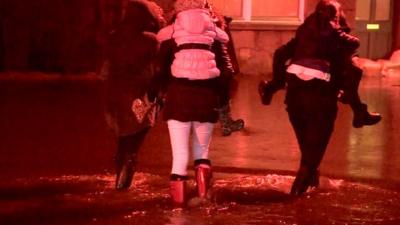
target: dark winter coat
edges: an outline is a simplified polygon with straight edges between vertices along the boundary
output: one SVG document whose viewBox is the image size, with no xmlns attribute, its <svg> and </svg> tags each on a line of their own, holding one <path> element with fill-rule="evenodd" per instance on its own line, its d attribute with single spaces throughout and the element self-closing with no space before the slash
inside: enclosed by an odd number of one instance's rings
<svg viewBox="0 0 400 225">
<path fill-rule="evenodd" d="M 291 63 L 296 63 L 307 66 L 307 63 L 313 63 L 315 59 L 324 61 L 327 65 L 331 65 L 329 69 L 331 73 L 331 81 L 326 84 L 325 81 L 313 81 L 314 84 L 310 86 L 310 83 L 304 82 L 292 82 L 298 79 L 293 79 L 287 83 L 298 88 L 309 90 L 315 88 L 320 89 L 323 95 L 337 96 L 337 93 L 340 87 L 341 78 L 340 78 L 338 73 L 333 73 L 332 68 L 337 68 L 334 63 L 346 59 L 340 58 L 344 53 L 344 51 L 348 51 L 348 54 L 355 51 L 359 46 L 359 40 L 343 31 L 342 29 L 333 27 L 328 24 L 321 24 L 320 19 L 317 13 L 314 13 L 306 18 L 305 22 L 297 29 L 295 40 L 296 42 Z M 286 98 L 286 103 L 290 104 L 297 101 L 297 97 L 290 94 L 294 92 L 288 91 Z M 337 102 L 335 98 L 331 97 L 333 101 Z"/>
<path fill-rule="evenodd" d="M 307 34 L 307 32 L 316 32 L 317 27 L 314 14 L 312 17 L 307 19 L 304 25 L 300 26 L 297 34 L 302 37 L 306 47 L 298 46 L 297 38 L 293 38 L 288 42 L 275 50 L 273 57 L 273 80 L 269 84 L 269 88 L 272 95 L 275 91 L 285 87 L 286 75 L 286 63 L 294 57 L 296 49 L 297 51 L 297 58 L 303 59 L 307 56 L 315 57 L 319 49 L 315 43 L 322 44 L 318 40 L 318 35 L 313 37 L 318 41 L 312 40 L 308 40 L 306 37 L 313 34 Z M 351 56 L 355 55 L 358 44 L 358 39 L 348 34 L 350 33 L 350 29 L 345 18 L 342 16 L 340 19 L 340 28 L 336 31 L 336 35 L 344 37 L 342 42 L 336 41 L 336 47 L 331 45 L 335 42 L 330 42 L 329 48 L 325 48 L 325 51 L 329 50 L 330 54 L 324 53 L 325 57 L 331 65 L 331 73 L 335 74 L 335 77 L 340 76 L 340 79 L 345 83 L 348 79 L 353 80 L 353 74 L 345 75 L 346 66 L 351 65 Z M 361 79 L 357 71 L 356 80 Z"/>
<path fill-rule="evenodd" d="M 352 54 L 359 46 L 359 40 L 353 36 L 350 35 L 340 28 L 336 28 L 328 25 L 321 27 L 318 15 L 313 12 L 298 29 L 296 32 L 296 45 L 293 56 L 292 61 L 293 62 L 306 59 L 317 59 L 326 60 L 329 64 L 333 61 L 338 60 L 343 60 L 343 58 L 338 58 L 345 54 Z"/>
<path fill-rule="evenodd" d="M 158 43 L 156 39 L 156 33 L 159 29 L 161 25 L 161 19 L 159 15 L 155 14 L 151 4 L 147 4 L 146 1 L 129 1 L 126 11 L 125 19 L 119 24 L 114 32 L 110 36 L 108 40 L 107 60 L 105 72 L 106 78 L 107 109 L 106 118 L 109 125 L 118 136 L 133 134 L 147 127 L 148 124 L 138 122 L 131 109 L 132 101 L 137 98 L 142 98 L 146 93 L 149 83 L 153 76 L 153 71 L 152 62 L 155 58 L 158 48 Z"/>
<path fill-rule="evenodd" d="M 219 77 L 211 79 L 201 80 L 190 80 L 183 78 L 176 78 L 171 75 L 171 69 L 170 67 L 174 58 L 174 53 L 178 51 L 177 47 L 173 39 L 170 39 L 161 43 L 159 58 L 158 56 L 157 76 L 152 83 L 152 90 L 150 95 L 153 96 L 159 91 L 164 92 L 166 101 L 165 102 L 164 112 L 163 116 L 165 120 L 173 119 L 185 122 L 189 121 L 210 122 L 215 123 L 218 119 L 218 113 L 217 109 L 221 106 L 221 78 Z M 234 73 L 232 66 L 229 62 L 229 56 L 225 46 L 217 41 L 213 43 L 211 51 L 215 54 L 217 66 L 221 73 L 222 74 Z"/>
</svg>

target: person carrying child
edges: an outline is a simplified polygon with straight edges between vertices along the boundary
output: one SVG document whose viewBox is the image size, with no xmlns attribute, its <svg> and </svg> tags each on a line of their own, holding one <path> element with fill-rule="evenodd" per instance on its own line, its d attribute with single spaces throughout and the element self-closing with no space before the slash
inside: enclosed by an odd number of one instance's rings
<svg viewBox="0 0 400 225">
<path fill-rule="evenodd" d="M 346 77 L 341 73 L 346 60 L 343 56 L 351 56 L 359 46 L 359 40 L 355 37 L 348 34 L 340 27 L 341 5 L 335 0 L 321 0 L 317 5 L 315 10 L 297 30 L 295 39 L 276 51 L 274 59 L 274 79 L 270 82 L 261 82 L 259 86 L 260 95 L 263 103 L 268 104 L 273 93 L 287 84 L 287 88 L 285 101 L 290 122 L 295 132 L 301 154 L 300 165 L 290 193 L 295 196 L 303 194 L 309 187 L 317 187 L 319 183 L 319 166 L 325 153 L 329 140 L 333 131 L 334 124 L 337 114 L 337 103 L 338 95 Z M 369 118 L 361 122 L 365 125 L 371 125 L 369 119 L 376 123 L 380 121 L 380 115 L 368 114 Z M 291 59 L 289 67 L 285 68 L 285 60 Z"/>
<path fill-rule="evenodd" d="M 356 128 L 360 128 L 366 125 L 368 126 L 377 124 L 383 117 L 378 113 L 370 113 L 366 104 L 362 102 L 358 93 L 358 89 L 361 79 L 363 71 L 355 65 L 354 61 L 357 60 L 358 56 L 355 51 L 349 52 L 345 49 L 345 45 L 338 44 L 338 55 L 332 63 L 332 73 L 335 73 L 339 77 L 340 89 L 338 100 L 345 104 L 349 104 L 353 112 L 353 118 L 352 125 Z M 259 85 L 259 92 L 262 103 L 266 105 L 270 104 L 273 95 L 276 91 L 285 87 L 286 64 L 293 56 L 297 41 L 293 37 L 290 41 L 280 47 L 274 52 L 273 61 L 273 79 L 270 81 L 261 81 Z M 342 31 L 347 34 L 350 33 L 350 28 L 342 11 L 341 10 L 337 25 L 337 29 Z"/>
</svg>

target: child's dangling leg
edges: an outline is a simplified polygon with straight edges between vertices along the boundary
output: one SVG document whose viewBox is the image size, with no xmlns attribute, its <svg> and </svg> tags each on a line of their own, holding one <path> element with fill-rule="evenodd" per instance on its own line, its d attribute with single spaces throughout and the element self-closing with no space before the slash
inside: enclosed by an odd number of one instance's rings
<svg viewBox="0 0 400 225">
<path fill-rule="evenodd" d="M 358 93 L 358 89 L 362 74 L 362 70 L 354 65 L 350 65 L 345 69 L 343 77 L 344 77 L 343 86 L 343 92 L 340 93 L 339 98 L 340 101 L 351 106 L 354 115 L 352 125 L 356 128 L 360 128 L 366 125 L 373 125 L 379 122 L 383 117 L 378 113 L 372 113 L 368 112 L 368 108 L 366 104 L 362 103 Z"/>
</svg>

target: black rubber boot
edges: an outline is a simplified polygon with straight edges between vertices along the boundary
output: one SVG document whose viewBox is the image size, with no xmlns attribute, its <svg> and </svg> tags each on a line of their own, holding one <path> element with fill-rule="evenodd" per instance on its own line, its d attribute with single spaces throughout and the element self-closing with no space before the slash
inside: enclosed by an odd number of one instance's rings
<svg viewBox="0 0 400 225">
<path fill-rule="evenodd" d="M 231 116 L 231 113 L 229 104 L 227 104 L 219 109 L 219 118 L 221 126 L 223 136 L 228 136 L 233 132 L 238 131 L 244 128 L 244 121 L 241 119 L 233 120 Z"/>
<path fill-rule="evenodd" d="M 118 137 L 117 150 L 115 158 L 116 168 L 116 186 L 115 186 L 117 190 L 126 190 L 131 186 L 134 174 L 136 171 L 137 158 L 137 154 L 142 144 L 149 129 L 144 129 L 136 133 L 131 135 L 127 135 Z"/>
<path fill-rule="evenodd" d="M 368 126 L 377 124 L 382 118 L 382 116 L 378 113 L 372 113 L 368 112 L 367 107 L 367 105 L 363 104 L 360 110 L 354 110 L 354 116 L 352 124 L 353 124 L 353 127 L 358 128 L 360 128 L 366 125 Z"/>
<path fill-rule="evenodd" d="M 125 155 L 117 156 L 116 162 L 117 160 L 116 177 L 116 189 L 119 190 L 125 190 L 129 188 L 131 186 L 134 174 L 136 170 L 136 163 L 137 165 L 136 158 L 136 154 L 123 154 Z"/>
<path fill-rule="evenodd" d="M 309 169 L 305 167 L 301 167 L 298 171 L 295 179 L 292 185 L 290 194 L 294 196 L 299 196 L 306 192 L 309 187 L 318 187 L 319 185 L 319 171 L 316 169 Z"/>
</svg>

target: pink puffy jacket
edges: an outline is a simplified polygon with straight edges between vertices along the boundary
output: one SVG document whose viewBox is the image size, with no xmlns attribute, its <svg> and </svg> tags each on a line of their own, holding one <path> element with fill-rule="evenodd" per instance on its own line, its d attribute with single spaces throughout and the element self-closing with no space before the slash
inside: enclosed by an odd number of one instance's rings
<svg viewBox="0 0 400 225">
<path fill-rule="evenodd" d="M 211 45 L 216 40 L 225 43 L 229 41 L 229 38 L 226 32 L 216 26 L 212 19 L 208 10 L 204 9 L 190 9 L 178 13 L 174 23 L 160 30 L 157 35 L 157 39 L 161 42 L 173 38 L 178 46 L 183 44 L 192 43 Z M 191 80 L 198 80 L 214 78 L 220 75 L 220 72 L 216 65 L 214 52 L 203 49 L 183 49 L 175 54 L 175 58 L 171 68 L 171 72 L 173 76 L 181 78 L 187 78 Z"/>
</svg>

